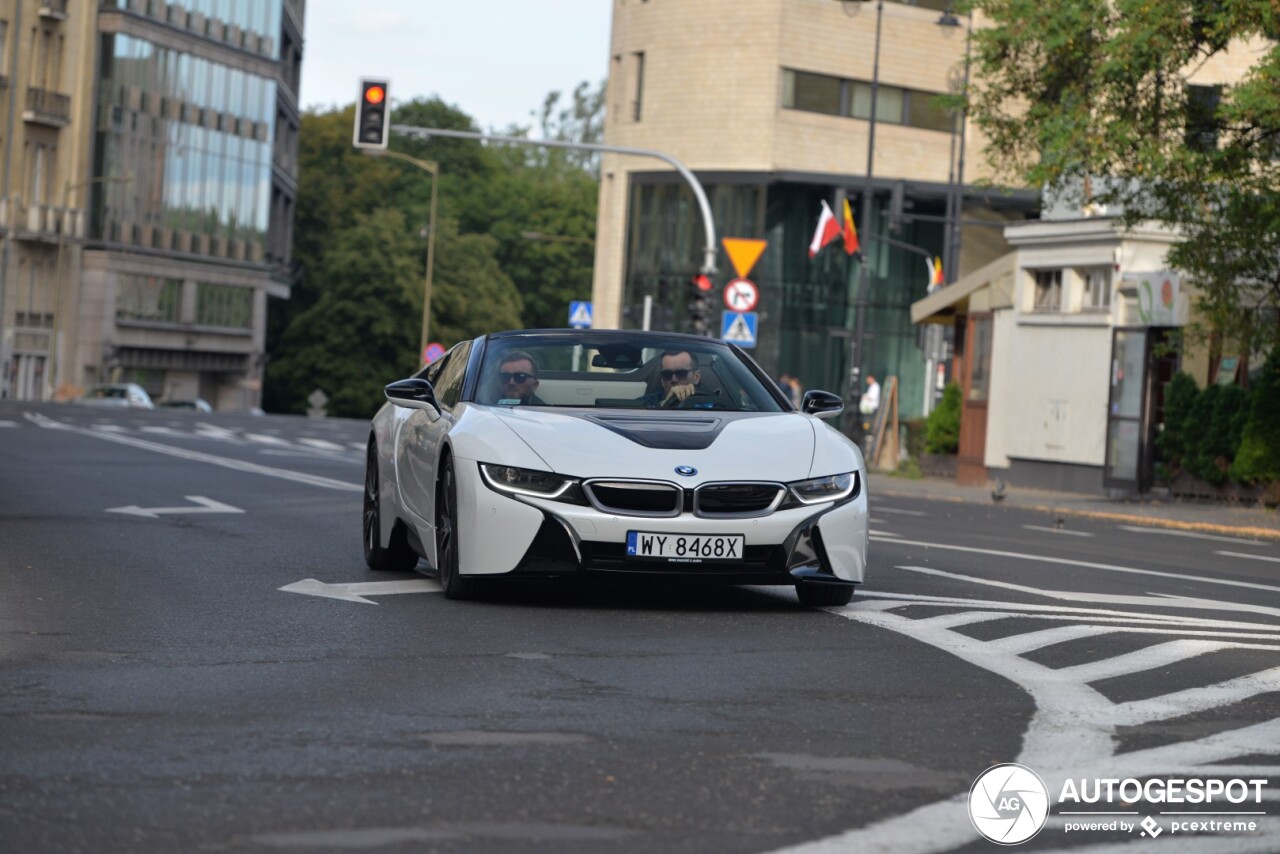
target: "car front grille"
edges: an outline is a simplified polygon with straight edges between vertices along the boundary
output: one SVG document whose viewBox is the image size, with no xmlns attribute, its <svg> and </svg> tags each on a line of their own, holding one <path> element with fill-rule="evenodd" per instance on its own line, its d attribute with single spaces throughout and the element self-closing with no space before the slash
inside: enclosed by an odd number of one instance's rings
<svg viewBox="0 0 1280 854">
<path fill-rule="evenodd" d="M 671 517 L 679 515 L 683 508 L 684 501 L 683 492 L 675 484 L 653 481 L 588 481 L 582 485 L 588 499 L 599 511 L 627 515 L 653 517 Z"/>
<path fill-rule="evenodd" d="M 714 518 L 721 517 L 747 517 L 767 515 L 775 509 L 785 496 L 786 490 L 781 484 L 773 483 L 744 482 L 740 483 L 714 483 L 701 486 L 694 491 L 694 511 L 698 516 Z"/>
</svg>

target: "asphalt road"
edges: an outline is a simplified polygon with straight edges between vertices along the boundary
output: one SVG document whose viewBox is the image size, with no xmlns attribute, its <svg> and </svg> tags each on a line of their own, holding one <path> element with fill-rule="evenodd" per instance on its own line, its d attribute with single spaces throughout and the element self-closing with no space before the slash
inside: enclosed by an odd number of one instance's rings
<svg viewBox="0 0 1280 854">
<path fill-rule="evenodd" d="M 805 610 L 788 589 L 546 585 L 504 588 L 483 602 L 447 602 L 429 576 L 378 576 L 364 569 L 360 547 L 360 491 L 366 424 L 349 420 L 116 411 L 0 403 L 0 841 L 0 849 L 27 852 L 250 851 L 769 852 L 989 850 L 965 808 L 973 780 L 993 763 L 1020 762 L 1041 775 L 1053 801 L 1045 827 L 1025 848 L 1088 850 L 1127 840 L 1155 851 L 1272 851 L 1280 849 L 1279 785 L 1266 784 L 1260 803 L 1110 805 L 1123 822 L 1151 817 L 1160 830 L 1075 831 L 1058 793 L 1065 778 L 1217 777 L 1280 780 L 1280 545 L 1047 516 L 1025 510 L 872 496 L 871 575 L 850 608 Z M 1234 812 L 1257 827 L 1243 832 L 1179 833 L 1173 811 Z M 294 591 L 342 592 L 321 585 L 399 582 L 343 599 Z"/>
</svg>

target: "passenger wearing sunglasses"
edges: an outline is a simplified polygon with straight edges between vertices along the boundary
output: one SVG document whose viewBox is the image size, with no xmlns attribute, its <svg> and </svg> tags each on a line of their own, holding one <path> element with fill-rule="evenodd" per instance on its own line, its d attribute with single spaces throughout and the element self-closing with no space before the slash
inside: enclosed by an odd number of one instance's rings
<svg viewBox="0 0 1280 854">
<path fill-rule="evenodd" d="M 537 363 L 531 355 L 522 351 L 514 351 L 506 355 L 495 378 L 498 389 L 497 398 L 499 404 L 514 404 L 547 406 L 547 404 L 536 396 L 535 392 L 539 384 Z"/>
<path fill-rule="evenodd" d="M 687 351 L 669 351 L 662 354 L 659 376 L 661 383 L 661 388 L 647 394 L 643 399 L 646 408 L 669 408 L 678 406 L 697 392 L 697 387 L 701 380 L 701 372 L 695 355 Z"/>
</svg>

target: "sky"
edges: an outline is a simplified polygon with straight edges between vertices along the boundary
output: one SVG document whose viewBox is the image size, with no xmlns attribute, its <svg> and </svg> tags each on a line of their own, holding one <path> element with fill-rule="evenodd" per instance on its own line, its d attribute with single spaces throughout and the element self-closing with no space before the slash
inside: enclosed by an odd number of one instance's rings
<svg viewBox="0 0 1280 854">
<path fill-rule="evenodd" d="M 584 79 L 594 86 L 607 76 L 612 0 L 306 0 L 300 101 L 303 108 L 342 106 L 354 102 L 360 76 L 389 78 L 392 103 L 436 95 L 470 115 L 482 129 L 504 130 L 509 124 L 536 125 L 534 115 L 548 92 L 560 89 L 566 96 Z"/>
</svg>

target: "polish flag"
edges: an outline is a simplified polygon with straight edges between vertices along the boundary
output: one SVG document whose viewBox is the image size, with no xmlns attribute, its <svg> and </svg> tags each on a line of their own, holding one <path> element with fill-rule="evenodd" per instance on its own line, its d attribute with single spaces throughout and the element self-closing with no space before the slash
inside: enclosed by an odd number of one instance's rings
<svg viewBox="0 0 1280 854">
<path fill-rule="evenodd" d="M 825 199 L 822 202 L 822 208 L 816 229 L 809 248 L 809 258 L 813 257 L 825 246 L 840 236 L 841 232 L 840 226 Z"/>
<path fill-rule="evenodd" d="M 843 238 L 845 251 L 849 256 L 859 252 L 860 246 L 849 202 L 847 198 L 843 201 L 843 212 L 844 216 L 843 227 Z"/>
</svg>

